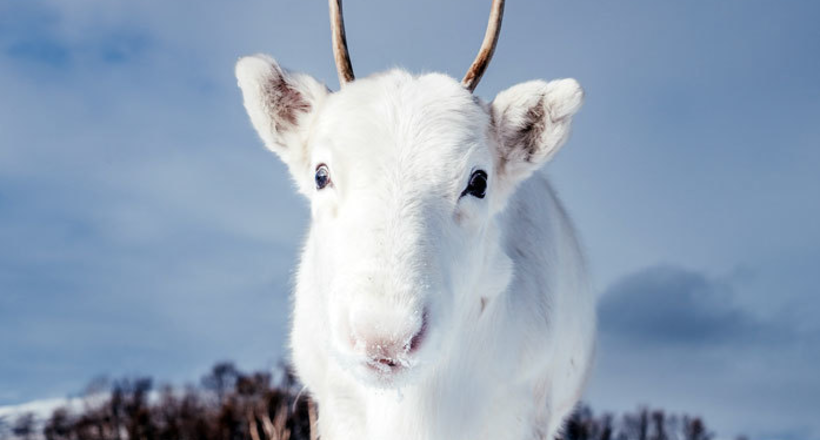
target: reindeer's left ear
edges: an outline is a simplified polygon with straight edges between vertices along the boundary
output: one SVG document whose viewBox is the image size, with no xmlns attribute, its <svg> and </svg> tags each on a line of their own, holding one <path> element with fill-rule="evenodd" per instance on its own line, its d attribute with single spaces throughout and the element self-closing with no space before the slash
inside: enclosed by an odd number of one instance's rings
<svg viewBox="0 0 820 440">
<path fill-rule="evenodd" d="M 572 116 L 580 109 L 583 99 L 583 91 L 575 79 L 562 79 L 549 82 L 537 80 L 516 85 L 498 94 L 491 104 L 492 118 L 498 141 L 497 172 L 500 180 L 510 191 L 518 183 L 529 176 L 556 153 L 564 143 L 569 135 Z"/>
</svg>

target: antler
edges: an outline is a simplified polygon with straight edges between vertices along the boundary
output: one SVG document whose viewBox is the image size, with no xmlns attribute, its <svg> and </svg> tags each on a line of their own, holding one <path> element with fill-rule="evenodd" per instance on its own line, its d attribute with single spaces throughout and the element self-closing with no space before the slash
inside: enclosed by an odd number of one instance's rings
<svg viewBox="0 0 820 440">
<path fill-rule="evenodd" d="M 476 57 L 463 79 L 462 83 L 469 91 L 473 92 L 484 73 L 494 53 L 500 33 L 503 15 L 505 0 L 493 0 L 488 24 L 482 44 Z M 342 8 L 342 0 L 329 0 L 329 5 L 333 52 L 339 80 L 341 87 L 355 79 L 347 45 Z"/>
<path fill-rule="evenodd" d="M 493 55 L 499 37 L 504 9 L 505 0 L 493 0 L 491 11 L 488 24 L 482 44 L 476 58 L 468 70 L 461 83 L 470 91 L 473 92 L 485 71 Z"/>
<path fill-rule="evenodd" d="M 342 0 L 329 0 L 330 19 L 331 25 L 333 51 L 339 79 L 340 87 L 355 79 L 349 55 L 346 39 L 344 23 L 342 11 Z"/>
</svg>

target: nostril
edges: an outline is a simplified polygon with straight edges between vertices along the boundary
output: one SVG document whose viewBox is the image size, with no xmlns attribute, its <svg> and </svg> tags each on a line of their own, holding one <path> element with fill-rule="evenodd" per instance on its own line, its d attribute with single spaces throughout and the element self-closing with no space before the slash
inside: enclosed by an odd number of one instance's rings
<svg viewBox="0 0 820 440">
<path fill-rule="evenodd" d="M 381 358 L 376 361 L 380 364 L 390 367 L 394 367 L 398 364 L 392 359 L 388 358 Z"/>
<path fill-rule="evenodd" d="M 407 349 L 408 353 L 412 353 L 418 350 L 424 338 L 425 334 L 425 328 L 423 327 L 411 340 Z"/>
<path fill-rule="evenodd" d="M 409 345 L 406 349 L 408 353 L 412 353 L 418 350 L 426 335 L 427 329 L 427 312 L 426 309 L 422 316 L 422 323 L 421 327 L 417 333 L 413 336 L 408 345 Z"/>
</svg>

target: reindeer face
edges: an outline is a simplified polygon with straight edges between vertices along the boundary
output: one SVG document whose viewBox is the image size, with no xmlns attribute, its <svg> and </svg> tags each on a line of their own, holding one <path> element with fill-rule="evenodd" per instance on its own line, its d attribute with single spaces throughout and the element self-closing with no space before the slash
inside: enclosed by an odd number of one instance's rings
<svg viewBox="0 0 820 440">
<path fill-rule="evenodd" d="M 424 371 L 424 366 L 446 356 L 468 321 L 478 319 L 492 294 L 504 290 L 512 271 L 495 218 L 516 186 L 556 152 L 567 137 L 571 117 L 581 105 L 582 91 L 574 80 L 524 82 L 503 92 L 489 105 L 471 95 L 492 55 L 499 33 L 504 0 L 494 0 L 488 29 L 480 53 L 461 83 L 439 73 L 415 77 L 397 70 L 355 81 L 347 51 L 339 0 L 329 0 L 333 40 L 340 82 L 347 86 L 335 94 L 309 76 L 287 72 L 268 56 L 243 57 L 237 65 L 237 77 L 251 121 L 268 148 L 277 153 L 288 165 L 300 191 L 311 200 L 312 224 L 300 271 L 300 291 L 317 297 L 316 321 L 327 323 L 326 349 L 365 383 L 390 387 Z"/>
<path fill-rule="evenodd" d="M 426 359 L 430 361 L 457 324 L 456 311 L 479 306 L 475 283 L 486 269 L 487 229 L 493 197 L 494 159 L 488 112 L 459 83 L 443 75 L 427 75 L 416 79 L 399 70 L 358 81 L 326 99 L 307 138 L 308 157 L 301 186 L 311 200 L 313 222 L 311 242 L 313 263 L 326 294 L 333 352 L 363 378 L 374 379 L 375 383 L 393 383 Z M 506 269 L 510 266 L 502 261 L 494 267 Z"/>
<path fill-rule="evenodd" d="M 315 318 L 328 323 L 328 350 L 357 376 L 374 385 L 396 385 L 450 350 L 464 322 L 478 318 L 489 299 L 485 293 L 502 291 L 511 275 L 511 264 L 501 245 L 495 219 L 517 184 L 551 156 L 565 140 L 571 116 L 580 106 L 581 92 L 575 80 L 524 83 L 501 93 L 491 105 L 483 103 L 458 82 L 440 73 L 414 77 L 402 71 L 393 71 L 356 81 L 334 94 L 308 76 L 288 73 L 266 56 L 242 58 L 236 70 L 250 118 L 267 146 L 287 163 L 300 191 L 311 200 L 312 226 L 301 270 L 309 270 L 312 291 L 326 307 Z"/>
</svg>

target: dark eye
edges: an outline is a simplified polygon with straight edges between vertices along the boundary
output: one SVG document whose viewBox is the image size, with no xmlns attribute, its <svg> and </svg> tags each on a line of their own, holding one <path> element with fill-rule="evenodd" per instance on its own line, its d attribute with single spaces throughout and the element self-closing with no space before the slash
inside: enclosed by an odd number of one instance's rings
<svg viewBox="0 0 820 440">
<path fill-rule="evenodd" d="M 316 189 L 320 190 L 326 187 L 330 182 L 330 176 L 328 168 L 325 164 L 320 164 L 316 169 L 315 175 L 315 179 Z"/>
<path fill-rule="evenodd" d="M 470 178 L 469 183 L 466 189 L 462 192 L 461 197 L 468 194 L 478 198 L 484 198 L 486 193 L 487 185 L 487 175 L 485 171 L 481 170 L 477 170 L 472 173 Z"/>
</svg>

